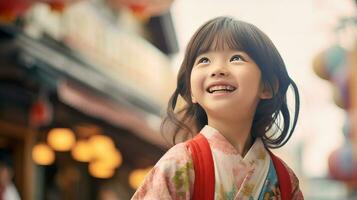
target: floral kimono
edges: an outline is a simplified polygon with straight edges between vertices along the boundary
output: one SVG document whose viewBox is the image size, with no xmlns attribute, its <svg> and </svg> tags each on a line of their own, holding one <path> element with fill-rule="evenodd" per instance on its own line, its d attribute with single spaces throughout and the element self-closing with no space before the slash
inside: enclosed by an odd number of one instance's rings
<svg viewBox="0 0 357 200">
<path fill-rule="evenodd" d="M 200 132 L 208 141 L 212 154 L 214 166 L 215 182 L 214 199 L 219 200 L 276 200 L 281 199 L 277 174 L 271 158 L 263 143 L 260 139 L 256 139 L 254 143 L 243 159 L 236 149 L 215 129 L 206 125 Z M 171 148 L 158 162 L 147 176 L 143 183 L 133 196 L 131 200 L 142 199 L 152 200 L 161 199 L 172 199 L 177 200 L 186 199 L 188 200 L 192 198 L 193 188 L 195 176 L 191 154 L 189 149 L 187 143 L 180 143 Z M 292 196 L 294 200 L 304 199 L 298 185 L 298 180 L 290 168 L 287 167 L 291 182 L 292 188 Z"/>
</svg>

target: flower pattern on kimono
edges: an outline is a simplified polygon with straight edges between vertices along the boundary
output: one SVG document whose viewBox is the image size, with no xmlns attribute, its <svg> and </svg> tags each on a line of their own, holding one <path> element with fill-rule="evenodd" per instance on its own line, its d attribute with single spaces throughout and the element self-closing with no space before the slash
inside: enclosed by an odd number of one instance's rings
<svg viewBox="0 0 357 200">
<path fill-rule="evenodd" d="M 173 163 L 177 166 L 184 166 L 187 162 L 187 154 L 186 154 L 181 151 L 185 148 L 188 154 L 189 150 L 186 143 L 180 143 L 176 145 L 175 148 L 171 148 L 167 154 L 158 161 L 161 162 L 171 162 L 169 163 L 175 162 Z"/>
<path fill-rule="evenodd" d="M 172 178 L 172 182 L 173 182 L 175 186 L 175 190 L 177 191 L 178 196 L 183 197 L 184 197 L 186 193 L 189 189 L 189 183 L 190 174 L 190 170 L 193 170 L 193 166 L 192 162 L 187 162 L 186 164 L 177 170 L 176 171 L 174 177 Z"/>
<path fill-rule="evenodd" d="M 254 167 L 252 165 L 248 165 L 243 161 L 241 161 L 237 166 L 233 168 L 233 174 L 236 179 L 236 184 L 235 182 L 236 187 L 240 188 L 242 184 L 245 180 L 249 180 L 251 176 L 254 172 Z"/>
<path fill-rule="evenodd" d="M 234 155 L 238 154 L 237 150 L 231 144 L 227 144 L 227 140 L 221 134 L 217 133 L 218 134 L 214 134 L 209 138 L 207 139 L 211 142 L 210 143 L 214 149 L 220 151 L 225 154 L 229 155 L 233 154 Z"/>
<path fill-rule="evenodd" d="M 264 193 L 264 200 L 279 200 L 281 199 L 281 195 L 280 190 L 278 185 L 272 185 L 270 188 L 270 190 Z"/>
<path fill-rule="evenodd" d="M 143 183 L 131 199 L 139 200 L 144 199 L 170 199 L 175 200 L 190 199 L 193 190 L 194 172 L 191 158 L 188 150 L 185 143 L 181 143 L 176 145 L 167 152 L 157 163 L 149 173 L 146 177 Z"/>
<path fill-rule="evenodd" d="M 162 193 L 162 198 L 165 199 L 172 199 L 177 200 L 182 199 L 175 189 L 175 185 L 170 181 L 170 177 L 161 170 L 158 168 L 154 167 L 146 178 L 144 183 L 141 187 L 141 189 L 137 192 L 136 197 L 138 199 L 142 199 L 147 198 L 151 196 L 155 196 L 158 195 L 153 193 L 156 192 L 152 190 L 152 187 L 159 188 L 163 188 Z M 175 195 L 171 196 L 167 196 L 164 194 L 168 194 L 165 190 L 171 191 L 170 193 Z"/>
<path fill-rule="evenodd" d="M 234 200 L 234 197 L 237 192 L 237 188 L 233 183 L 231 190 L 229 191 L 225 191 L 223 185 L 221 184 L 219 184 L 219 192 L 216 193 L 216 195 L 215 199 L 218 200 Z"/>
</svg>

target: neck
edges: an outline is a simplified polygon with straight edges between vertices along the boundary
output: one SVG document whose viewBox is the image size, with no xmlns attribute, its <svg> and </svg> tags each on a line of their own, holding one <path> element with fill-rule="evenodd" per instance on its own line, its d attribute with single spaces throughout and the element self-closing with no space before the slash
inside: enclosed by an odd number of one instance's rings
<svg viewBox="0 0 357 200">
<path fill-rule="evenodd" d="M 253 139 L 250 132 L 251 131 L 252 119 L 247 119 L 239 121 L 235 120 L 228 121 L 225 119 L 215 119 L 209 118 L 208 121 L 208 125 L 218 130 L 233 146 L 238 152 L 238 153 L 244 157 L 252 145 L 253 143 Z"/>
</svg>

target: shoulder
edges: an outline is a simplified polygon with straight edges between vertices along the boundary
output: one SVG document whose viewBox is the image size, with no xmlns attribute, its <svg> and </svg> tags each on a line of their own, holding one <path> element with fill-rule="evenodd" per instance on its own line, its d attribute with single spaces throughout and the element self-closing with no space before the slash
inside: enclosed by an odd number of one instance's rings
<svg viewBox="0 0 357 200">
<path fill-rule="evenodd" d="M 185 143 L 179 143 L 168 150 L 155 165 L 146 177 L 144 181 L 140 187 L 136 192 L 132 198 L 132 200 L 153 199 L 190 199 L 193 190 L 194 172 L 190 154 Z"/>
<path fill-rule="evenodd" d="M 156 175 L 159 175 L 164 178 L 166 183 L 170 183 L 173 190 L 177 191 L 186 192 L 191 189 L 191 184 L 194 180 L 194 169 L 191 156 L 186 143 L 179 143 L 174 146 L 168 150 L 156 164 L 154 168 Z"/>
<path fill-rule="evenodd" d="M 165 166 L 169 165 L 170 166 L 176 166 L 178 167 L 183 165 L 187 163 L 188 162 L 192 162 L 191 154 L 188 149 L 187 143 L 179 143 L 170 148 L 161 158 L 157 163 L 156 166 L 164 165 Z"/>
</svg>

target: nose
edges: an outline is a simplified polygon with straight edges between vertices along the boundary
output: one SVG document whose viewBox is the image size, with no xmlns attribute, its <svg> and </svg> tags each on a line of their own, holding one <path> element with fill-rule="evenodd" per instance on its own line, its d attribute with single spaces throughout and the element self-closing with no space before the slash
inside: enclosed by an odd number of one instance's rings
<svg viewBox="0 0 357 200">
<path fill-rule="evenodd" d="M 226 76 L 226 73 L 222 72 L 218 72 L 220 73 L 213 73 L 212 72 L 211 77 L 213 77 L 217 75 L 222 76 Z"/>
<path fill-rule="evenodd" d="M 217 76 L 219 77 L 224 76 L 228 76 L 229 74 L 229 73 L 225 68 L 221 67 L 216 67 L 215 70 L 214 69 L 211 73 L 211 77 L 215 77 Z"/>
</svg>

